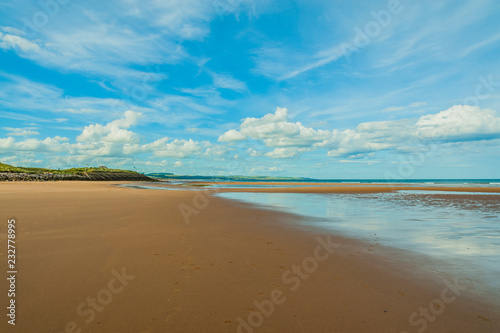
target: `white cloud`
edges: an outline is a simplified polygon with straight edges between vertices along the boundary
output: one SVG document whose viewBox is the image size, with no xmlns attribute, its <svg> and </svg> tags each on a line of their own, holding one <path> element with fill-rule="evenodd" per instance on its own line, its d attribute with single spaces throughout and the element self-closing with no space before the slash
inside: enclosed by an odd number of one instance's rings
<svg viewBox="0 0 500 333">
<path fill-rule="evenodd" d="M 273 158 L 291 158 L 296 157 L 305 152 L 323 149 L 327 149 L 327 155 L 333 157 L 361 157 L 378 151 L 389 150 L 410 151 L 423 140 L 432 139 L 438 139 L 444 141 L 462 141 L 492 139 L 500 137 L 500 117 L 497 117 L 495 111 L 476 107 L 458 105 L 436 114 L 423 116 L 418 119 L 407 119 L 361 123 L 355 129 L 337 130 L 325 130 L 308 127 L 299 122 L 288 122 L 288 113 L 286 108 L 278 108 L 274 114 L 267 114 L 260 118 L 246 118 L 241 124 L 238 130 L 233 129 L 228 131 L 219 137 L 220 142 L 231 142 L 248 138 L 261 141 L 268 147 L 276 148 L 264 155 Z M 252 148 L 247 151 L 252 156 L 257 156 L 257 152 Z M 414 103 L 414 108 L 423 104 Z"/>
<path fill-rule="evenodd" d="M 437 144 L 451 142 L 457 145 L 466 142 L 500 138 L 500 119 L 493 110 L 481 109 L 477 107 L 457 105 L 435 114 L 422 116 L 417 119 L 407 119 L 361 123 L 353 129 L 337 130 L 322 130 L 304 126 L 301 122 L 289 122 L 287 108 L 277 108 L 275 113 L 267 114 L 260 118 L 245 118 L 237 130 L 229 130 L 218 138 L 222 142 L 231 142 L 244 138 L 262 141 L 271 151 L 263 152 L 247 146 L 247 153 L 253 157 L 264 156 L 275 159 L 295 158 L 304 153 L 320 150 L 325 150 L 328 156 L 339 158 L 345 157 L 356 158 L 372 155 L 377 152 L 385 150 L 393 150 L 403 153 L 414 152 L 421 148 L 422 144 L 431 139 Z M 56 153 L 67 155 L 68 159 L 74 162 L 80 162 L 90 158 L 118 158 L 123 162 L 137 154 L 144 154 L 152 157 L 168 157 L 178 159 L 183 159 L 196 156 L 201 158 L 226 160 L 239 153 L 230 145 L 222 145 L 190 139 L 173 139 L 164 137 L 148 143 L 141 142 L 139 135 L 130 129 L 139 123 L 142 113 L 130 110 L 123 113 L 122 117 L 104 124 L 91 124 L 86 126 L 76 138 L 75 144 L 65 137 L 49 137 L 42 140 L 29 138 L 19 141 L 12 135 L 6 138 L 0 138 L 0 153 Z M 31 128 L 7 128 L 13 134 L 34 134 Z"/>
<path fill-rule="evenodd" d="M 203 146 L 204 145 L 191 139 L 187 140 L 182 140 L 176 139 L 171 142 L 164 145 L 153 151 L 155 156 L 164 157 L 170 157 L 185 158 L 197 154 L 201 153 Z"/>
<path fill-rule="evenodd" d="M 128 101 L 110 98 L 80 97 L 74 97 L 65 95 L 64 91 L 52 85 L 35 82 L 22 77 L 8 74 L 0 72 L 0 78 L 5 79 L 0 81 L 0 105 L 3 109 L 10 110 L 21 110 L 23 113 L 29 111 L 63 113 L 95 115 L 102 119 L 116 111 L 122 112 L 132 107 L 135 109 L 140 109 L 150 113 L 153 111 L 147 108 L 140 108 L 136 105 Z M 66 118 L 58 117 L 57 122 L 64 122 Z"/>
<path fill-rule="evenodd" d="M 262 155 L 262 152 L 258 151 L 253 148 L 249 148 L 247 151 L 248 154 L 252 157 L 257 157 Z"/>
<path fill-rule="evenodd" d="M 247 90 L 248 89 L 245 83 L 241 81 L 236 79 L 232 76 L 228 74 L 220 74 L 210 71 L 208 72 L 211 76 L 215 87 L 220 88 L 233 90 L 239 92 L 243 92 Z"/>
<path fill-rule="evenodd" d="M 12 137 L 0 138 L 0 152 L 15 153 L 20 151 L 38 153 L 50 152 L 63 153 L 74 162 L 82 162 L 89 158 L 119 158 L 125 160 L 127 156 L 141 153 L 148 154 L 158 157 L 168 157 L 185 158 L 196 156 L 215 158 L 221 158 L 230 150 L 226 147 L 214 145 L 207 141 L 199 141 L 180 139 L 169 140 L 168 136 L 149 143 L 140 143 L 138 134 L 129 129 L 138 124 L 141 113 L 130 110 L 124 113 L 122 118 L 117 119 L 105 124 L 88 124 L 76 138 L 76 143 L 69 143 L 69 139 L 58 136 L 42 140 L 34 139 L 26 139 L 22 141 L 17 141 Z"/>
<path fill-rule="evenodd" d="M 18 128 L 4 127 L 3 129 L 9 132 L 6 134 L 9 136 L 32 136 L 37 135 L 40 133 L 39 132 L 34 130 L 34 128 Z"/>
<path fill-rule="evenodd" d="M 495 111 L 490 109 L 481 109 L 475 106 L 461 105 L 457 105 L 446 110 L 433 115 L 427 115 L 420 117 L 416 124 L 416 135 L 423 138 L 434 138 L 452 141 L 469 140 L 467 139 L 477 140 L 495 137 L 500 137 L 500 117 L 497 117 Z"/>
<path fill-rule="evenodd" d="M 247 137 L 236 130 L 232 129 L 222 134 L 224 135 L 219 136 L 218 141 L 221 142 L 232 142 L 245 140 Z"/>
<path fill-rule="evenodd" d="M 8 151 L 12 149 L 13 148 L 15 143 L 15 139 L 11 137 L 7 137 L 9 138 L 0 138 L 0 149 Z"/>
<path fill-rule="evenodd" d="M 412 108 L 419 107 L 427 105 L 427 103 L 425 102 L 416 102 L 412 103 L 408 106 Z"/>
<path fill-rule="evenodd" d="M 112 84 L 121 88 L 129 88 L 148 75 L 154 75 L 157 81 L 166 79 L 161 73 L 140 69 L 158 64 L 173 64 L 181 62 L 195 62 L 195 58 L 188 54 L 183 46 L 184 41 L 202 40 L 210 34 L 210 22 L 218 15 L 238 14 L 245 10 L 249 15 L 256 15 L 257 3 L 267 1 L 222 1 L 223 6 L 218 6 L 218 1 L 193 0 L 145 1 L 132 0 L 124 1 L 111 0 L 105 4 L 113 11 L 103 11 L 100 3 L 87 2 L 83 5 L 76 2 L 72 2 L 64 5 L 64 15 L 56 15 L 50 18 L 50 28 L 38 29 L 33 25 L 24 25 L 25 33 L 19 30 L 22 26 L 2 27 L 4 33 L 0 33 L 0 48 L 15 51 L 20 56 L 34 61 L 43 66 L 67 72 L 77 72 L 85 75 L 96 74 L 100 77 L 113 80 Z M 9 6 L 5 14 L 10 17 L 21 17 L 28 12 L 35 12 L 40 9 L 33 3 L 25 6 Z M 220 76 L 214 81 L 223 88 L 242 90 L 246 89 L 244 84 L 228 76 Z"/>
<path fill-rule="evenodd" d="M 70 139 L 66 138 L 57 136 L 53 138 L 48 138 L 41 140 L 30 138 L 26 139 L 23 141 L 16 141 L 13 137 L 4 138 L 0 138 L 0 151 L 11 153 L 18 153 L 19 151 L 28 152 L 56 152 L 69 151 L 70 145 L 66 142 Z"/>
<path fill-rule="evenodd" d="M 427 105 L 427 103 L 425 102 L 415 102 L 405 106 L 393 106 L 385 108 L 382 112 L 391 112 L 402 111 L 406 109 L 408 109 L 420 107 Z"/>
<path fill-rule="evenodd" d="M 298 156 L 302 153 L 306 151 L 308 151 L 309 150 L 305 148 L 289 147 L 284 148 L 280 147 L 282 148 L 276 148 L 272 151 L 265 154 L 265 156 L 267 156 L 273 158 L 281 159 L 286 158 L 293 158 Z"/>
<path fill-rule="evenodd" d="M 6 26 L 2 26 L 1 28 L 0 26 L 0 30 L 4 31 L 5 33 L 12 34 L 20 36 L 24 36 L 25 34 L 24 32 L 18 29 L 12 27 Z"/>
<path fill-rule="evenodd" d="M 41 52 L 41 49 L 38 44 L 34 43 L 27 39 L 23 37 L 16 35 L 8 34 L 4 34 L 0 32 L 0 49 L 7 50 L 18 50 L 23 53 L 32 53 L 37 54 Z"/>
<path fill-rule="evenodd" d="M 110 142 L 133 143 L 138 141 L 137 135 L 133 132 L 126 129 L 136 124 L 142 113 L 138 113 L 130 110 L 124 113 L 124 118 L 113 121 L 104 126 L 99 124 L 91 125 L 86 126 L 81 134 L 77 137 L 77 141 L 82 142 Z"/>
<path fill-rule="evenodd" d="M 151 153 L 157 157 L 164 157 L 187 158 L 194 156 L 197 156 L 213 158 L 221 158 L 228 150 L 228 148 L 215 145 L 207 141 L 200 141 L 181 139 L 170 140 L 168 137 L 164 137 L 153 142 L 145 144 L 140 144 L 124 145 L 123 150 L 124 154 Z"/>
<path fill-rule="evenodd" d="M 332 137 L 333 133 L 325 130 L 317 130 L 306 127 L 299 122 L 293 123 L 287 121 L 288 114 L 288 110 L 285 108 L 278 107 L 275 113 L 271 114 L 267 114 L 261 118 L 247 118 L 241 123 L 239 131 L 233 129 L 228 131 L 219 137 L 219 141 L 224 142 L 240 141 L 247 137 L 257 140 L 263 140 L 267 147 L 303 146 L 309 146 L 315 143 L 319 143 Z"/>
</svg>

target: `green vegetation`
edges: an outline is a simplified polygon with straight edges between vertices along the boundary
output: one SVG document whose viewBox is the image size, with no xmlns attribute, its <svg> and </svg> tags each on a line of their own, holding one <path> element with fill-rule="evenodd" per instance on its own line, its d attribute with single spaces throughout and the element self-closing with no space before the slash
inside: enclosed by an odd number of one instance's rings
<svg viewBox="0 0 500 333">
<path fill-rule="evenodd" d="M 17 167 L 6 164 L 0 163 L 0 172 L 16 173 L 37 174 L 42 174 L 49 173 L 53 174 L 76 175 L 83 175 L 86 173 L 88 174 L 93 172 L 106 173 L 135 173 L 137 172 L 127 170 L 113 169 L 109 169 L 105 167 L 99 167 L 77 168 L 73 168 L 60 170 L 40 168 L 21 167 Z"/>
</svg>

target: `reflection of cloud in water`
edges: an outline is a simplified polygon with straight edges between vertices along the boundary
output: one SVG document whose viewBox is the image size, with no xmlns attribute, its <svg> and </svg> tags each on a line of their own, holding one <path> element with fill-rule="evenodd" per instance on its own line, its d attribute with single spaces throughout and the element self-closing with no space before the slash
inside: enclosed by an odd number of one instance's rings
<svg viewBox="0 0 500 333">
<path fill-rule="evenodd" d="M 486 194 L 423 192 L 406 191 L 402 193 L 349 194 L 275 193 L 223 193 L 218 195 L 223 197 L 242 200 L 266 206 L 279 207 L 282 211 L 320 218 L 318 219 L 305 219 L 305 224 L 337 231 L 348 236 L 369 240 L 375 240 L 383 245 L 408 250 L 442 259 L 473 276 L 480 274 L 492 276 L 497 276 L 500 269 L 500 196 Z M 490 281 L 493 285 L 500 287 L 500 281 Z"/>
</svg>

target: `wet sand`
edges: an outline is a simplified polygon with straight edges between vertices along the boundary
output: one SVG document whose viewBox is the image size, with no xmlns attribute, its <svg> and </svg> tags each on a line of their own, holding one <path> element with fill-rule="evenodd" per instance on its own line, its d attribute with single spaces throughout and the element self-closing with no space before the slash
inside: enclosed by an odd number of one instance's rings
<svg viewBox="0 0 500 333">
<path fill-rule="evenodd" d="M 5 306 L 0 332 L 143 332 L 419 332 L 500 332 L 500 307 L 473 298 L 449 277 L 447 282 L 421 269 L 417 258 L 395 261 L 386 251 L 362 242 L 305 229 L 291 222 L 297 216 L 264 210 L 208 195 L 199 191 L 157 191 L 114 187 L 112 183 L 58 182 L 54 183 L 0 183 L 0 259 L 2 271 L 7 272 L 6 227 L 8 218 L 16 218 L 17 246 L 16 327 L 8 326 L 6 317 L 7 287 L 6 279 L 0 286 L 0 298 Z M 355 186 L 357 192 L 372 191 L 374 187 Z M 375 187 L 380 191 L 391 191 L 391 187 Z M 307 188 L 288 189 L 302 192 Z"/>
<path fill-rule="evenodd" d="M 260 192 L 293 193 L 379 193 L 408 190 L 417 191 L 436 191 L 459 192 L 494 193 L 500 193 L 500 187 L 482 187 L 466 186 L 462 187 L 454 186 L 410 186 L 398 184 L 360 184 L 354 183 L 350 184 L 342 183 L 307 183 L 259 182 L 231 182 L 232 185 L 260 185 L 299 186 L 287 188 L 283 187 L 269 188 L 265 187 L 255 188 L 220 188 L 220 191 L 229 192 Z M 193 184 L 218 185 L 223 185 L 228 183 L 220 182 L 197 182 Z M 163 183 L 157 183 L 152 186 L 161 186 Z"/>
</svg>

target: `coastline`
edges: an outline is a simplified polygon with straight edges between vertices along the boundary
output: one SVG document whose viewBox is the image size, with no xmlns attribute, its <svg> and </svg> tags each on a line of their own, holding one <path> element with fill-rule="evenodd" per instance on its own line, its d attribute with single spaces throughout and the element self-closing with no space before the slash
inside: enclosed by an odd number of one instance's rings
<svg viewBox="0 0 500 333">
<path fill-rule="evenodd" d="M 415 332 L 425 324 L 421 321 L 412 326 L 409 317 L 436 299 L 455 300 L 436 310 L 440 314 L 418 315 L 414 320 L 425 320 L 427 331 L 492 332 L 500 330 L 499 308 L 467 295 L 466 291 L 457 290 L 456 296 L 446 283 L 420 271 L 414 261 L 392 263 L 381 251 L 368 251 L 369 243 L 308 229 L 287 222 L 299 218 L 294 215 L 267 210 L 209 195 L 200 198 L 200 191 L 153 191 L 112 186 L 118 182 L 57 182 L 53 183 L 0 183 L 1 214 L 5 220 L 13 216 L 18 220 L 19 256 L 19 330 L 61 332 L 68 322 L 75 322 L 82 331 L 97 332 L 131 331 L 136 332 L 186 332 L 205 331 L 236 332 L 243 318 L 246 323 L 258 304 L 266 304 L 275 289 L 283 292 L 272 312 L 258 327 L 249 327 L 257 332 L 372 332 L 376 331 Z M 76 311 L 77 307 L 89 297 L 94 297 L 108 285 L 114 270 L 119 272 L 123 269 L 134 278 L 89 322 L 90 315 L 80 316 Z M 314 256 L 319 238 L 341 244 L 323 261 L 317 260 L 317 268 L 306 274 L 295 291 L 290 289 L 295 283 L 284 283 L 283 274 Z M 188 224 L 179 211 L 179 205 L 195 206 L 198 196 L 198 214 L 192 214 Z M 332 193 L 351 193 L 348 187 L 315 188 Z M 382 187 L 354 187 L 359 191 L 383 191 Z M 4 268 L 7 254 L 0 250 L 0 259 Z M 289 191 L 308 192 L 312 188 L 294 188 Z M 0 288 L 2 296 L 7 292 L 5 282 Z M 1 224 L 0 234 L 5 235 L 5 224 Z M 250 189 L 257 193 L 263 189 Z M 452 276 L 447 281 L 454 283 Z"/>
<path fill-rule="evenodd" d="M 395 184 L 391 183 L 385 184 L 375 183 L 371 184 L 361 183 L 354 183 L 350 184 L 342 183 L 312 183 L 280 182 L 195 182 L 189 181 L 184 184 L 191 186 L 182 188 L 178 183 L 160 182 L 148 184 L 149 187 L 159 187 L 170 186 L 186 190 L 190 188 L 195 189 L 199 189 L 216 192 L 262 192 L 285 193 L 384 193 L 398 191 L 433 191 L 456 192 L 495 193 L 500 193 L 500 187 L 458 186 L 444 186 L 440 185 L 434 186 L 426 186 L 418 185 L 410 186 L 402 184 Z M 236 187 L 227 187 L 227 185 L 234 186 Z"/>
</svg>

